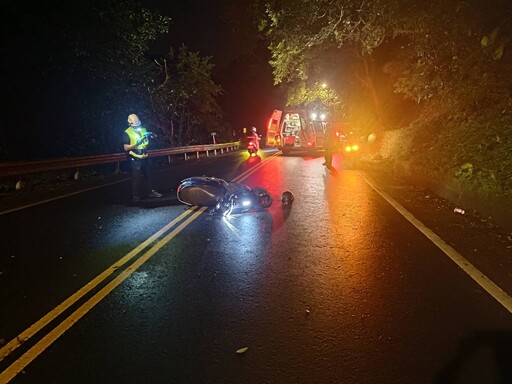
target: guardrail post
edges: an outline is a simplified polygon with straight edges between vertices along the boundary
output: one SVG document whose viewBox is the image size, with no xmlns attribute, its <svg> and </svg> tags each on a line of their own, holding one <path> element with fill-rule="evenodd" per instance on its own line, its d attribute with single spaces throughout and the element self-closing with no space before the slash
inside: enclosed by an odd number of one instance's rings
<svg viewBox="0 0 512 384">
<path fill-rule="evenodd" d="M 184 160 L 187 161 L 188 159 L 187 155 L 188 154 L 184 153 Z"/>
<path fill-rule="evenodd" d="M 221 150 L 221 154 L 225 153 L 224 152 L 222 147 Z"/>
<path fill-rule="evenodd" d="M 210 151 L 206 150 L 206 157 L 209 157 L 209 152 Z"/>
<path fill-rule="evenodd" d="M 118 162 L 117 161 L 116 166 L 114 173 L 115 175 L 119 175 L 120 173 L 120 162 Z"/>
<path fill-rule="evenodd" d="M 15 189 L 17 191 L 18 191 L 24 188 L 24 184 L 22 180 L 20 179 L 19 179 L 16 184 Z"/>
<path fill-rule="evenodd" d="M 77 169 L 74 174 L 73 177 L 73 178 L 75 181 L 79 179 L 80 177 L 80 171 L 81 170 Z"/>
<path fill-rule="evenodd" d="M 218 150 L 214 149 L 214 155 L 217 155 L 217 151 Z"/>
<path fill-rule="evenodd" d="M 196 154 L 196 159 L 199 159 L 200 158 L 199 151 L 197 151 Z"/>
</svg>

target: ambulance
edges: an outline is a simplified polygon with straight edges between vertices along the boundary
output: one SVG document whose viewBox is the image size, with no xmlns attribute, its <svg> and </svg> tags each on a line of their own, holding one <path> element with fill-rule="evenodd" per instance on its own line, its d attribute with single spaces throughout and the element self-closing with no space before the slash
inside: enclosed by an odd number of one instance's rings
<svg viewBox="0 0 512 384">
<path fill-rule="evenodd" d="M 312 152 L 323 149 L 324 139 L 327 122 L 327 117 L 326 113 L 315 111 L 311 112 L 301 109 L 287 109 L 283 111 L 279 110 L 274 110 L 267 128 L 267 145 L 277 147 L 286 155 L 292 152 Z"/>
</svg>

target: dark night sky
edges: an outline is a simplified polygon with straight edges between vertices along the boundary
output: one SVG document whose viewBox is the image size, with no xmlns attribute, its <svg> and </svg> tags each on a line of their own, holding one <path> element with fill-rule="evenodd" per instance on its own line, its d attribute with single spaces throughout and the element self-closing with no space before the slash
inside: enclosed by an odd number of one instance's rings
<svg viewBox="0 0 512 384">
<path fill-rule="evenodd" d="M 169 47 L 178 48 L 182 44 L 187 45 L 190 50 L 204 56 L 210 56 L 215 67 L 212 74 L 213 80 L 223 88 L 224 92 L 217 100 L 224 113 L 224 121 L 239 133 L 243 127 L 256 126 L 262 134 L 273 109 L 282 107 L 277 100 L 282 100 L 279 88 L 273 86 L 272 71 L 268 63 L 269 55 L 264 43 L 257 38 L 256 31 L 251 35 L 232 32 L 232 27 L 221 18 L 230 0 L 136 0 L 145 8 L 158 11 L 171 19 L 168 34 L 158 39 L 151 48 L 150 56 L 161 56 L 167 53 Z M 63 0 L 25 0 L 21 2 L 14 0 L 0 0 L 0 5 L 10 12 L 30 10 L 29 17 L 26 21 L 30 33 L 37 33 L 37 14 L 31 11 L 57 5 Z M 31 47 L 18 45 L 17 55 L 12 55 L 11 68 L 19 71 L 14 81 L 23 80 L 20 74 L 24 71 L 32 69 L 30 62 L 21 60 L 23 65 L 17 66 L 15 58 L 22 58 L 24 48 L 36 59 L 39 46 Z M 20 87 L 16 82 L 13 87 L 20 90 L 18 98 L 11 97 L 12 106 L 18 108 L 7 114 L 15 121 L 17 112 L 24 104 L 35 105 L 36 96 L 27 99 L 22 91 L 24 82 L 20 81 Z M 20 14 L 20 19 L 14 18 L 10 24 L 10 18 L 4 25 L 4 39 L 11 44 L 16 44 L 18 34 L 17 23 L 23 20 L 24 14 Z M 36 123 L 36 112 L 26 116 L 35 116 L 22 121 L 27 130 Z M 49 105 L 64 95 L 57 93 L 52 95 L 44 94 Z M 77 112 L 72 109 L 55 109 L 52 116 L 63 111 L 69 111 L 69 115 L 75 116 Z M 74 8 L 70 3 L 67 11 Z M 3 55 L 7 55 L 8 50 L 4 50 Z M 37 111 L 42 113 L 43 106 Z M 54 92 L 60 92 L 56 86 Z"/>
<path fill-rule="evenodd" d="M 273 86 L 272 71 L 268 61 L 269 57 L 263 56 L 261 48 L 263 43 L 257 41 L 256 32 L 253 36 L 232 32 L 232 27 L 221 18 L 228 0 L 194 0 L 180 1 L 144 0 L 143 4 L 151 9 L 158 10 L 163 14 L 171 17 L 169 36 L 162 38 L 155 44 L 153 49 L 158 53 L 164 53 L 168 46 L 178 47 L 182 43 L 186 44 L 191 51 L 198 51 L 203 56 L 212 56 L 211 61 L 215 64 L 214 73 L 214 78 L 224 89 L 224 95 L 219 100 L 221 106 L 226 114 L 226 119 L 239 131 L 242 127 L 255 126 L 262 132 L 273 109 L 282 107 L 279 91 Z M 248 59 L 250 68 L 246 68 Z"/>
<path fill-rule="evenodd" d="M 220 0 L 215 1 L 201 0 L 174 1 L 154 0 L 144 0 L 143 4 L 164 14 L 171 17 L 169 36 L 162 39 L 156 44 L 157 49 L 163 50 L 170 42 L 173 46 L 184 42 L 192 51 L 198 51 L 204 56 L 212 56 L 212 61 L 219 70 L 223 68 L 242 53 L 246 53 L 254 47 L 255 40 L 231 32 L 231 27 L 220 18 L 227 2 Z"/>
</svg>

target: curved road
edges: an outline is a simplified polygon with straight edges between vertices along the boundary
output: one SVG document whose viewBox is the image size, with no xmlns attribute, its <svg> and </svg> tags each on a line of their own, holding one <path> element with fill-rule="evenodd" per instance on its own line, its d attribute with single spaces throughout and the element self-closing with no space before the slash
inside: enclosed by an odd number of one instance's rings
<svg viewBox="0 0 512 384">
<path fill-rule="evenodd" d="M 322 156 L 283 156 L 270 151 L 250 160 L 242 151 L 159 171 L 158 183 L 168 196 L 140 207 L 129 206 L 129 185 L 126 181 L 0 216 L 2 247 L 0 258 L 0 359 L 0 383 L 407 383 L 512 383 L 512 325 L 510 243 L 501 235 L 471 226 L 470 219 L 439 208 L 442 203 L 434 197 L 419 199 L 424 193 L 386 178 L 351 169 L 336 155 L 332 173 L 322 166 Z M 275 203 L 266 211 L 219 218 L 201 209 L 182 206 L 174 199 L 175 189 L 182 178 L 203 175 L 219 177 L 269 189 Z M 292 191 L 296 198 L 291 208 L 282 208 L 279 198 L 284 189 Z"/>
</svg>

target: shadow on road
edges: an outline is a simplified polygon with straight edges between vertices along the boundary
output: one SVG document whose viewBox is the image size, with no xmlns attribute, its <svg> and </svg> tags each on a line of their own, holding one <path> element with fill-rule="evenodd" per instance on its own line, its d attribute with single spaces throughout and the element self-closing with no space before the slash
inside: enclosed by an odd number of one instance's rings
<svg viewBox="0 0 512 384">
<path fill-rule="evenodd" d="M 137 205 L 143 208 L 155 208 L 165 206 L 183 205 L 177 198 L 175 194 L 170 193 L 166 194 L 160 198 L 145 198 L 140 201 Z"/>
<path fill-rule="evenodd" d="M 437 376 L 433 382 L 437 384 L 460 383 L 512 383 L 512 331 L 483 331 L 476 333 L 471 337 L 464 340 L 459 347 L 456 355 L 442 371 Z"/>
</svg>

